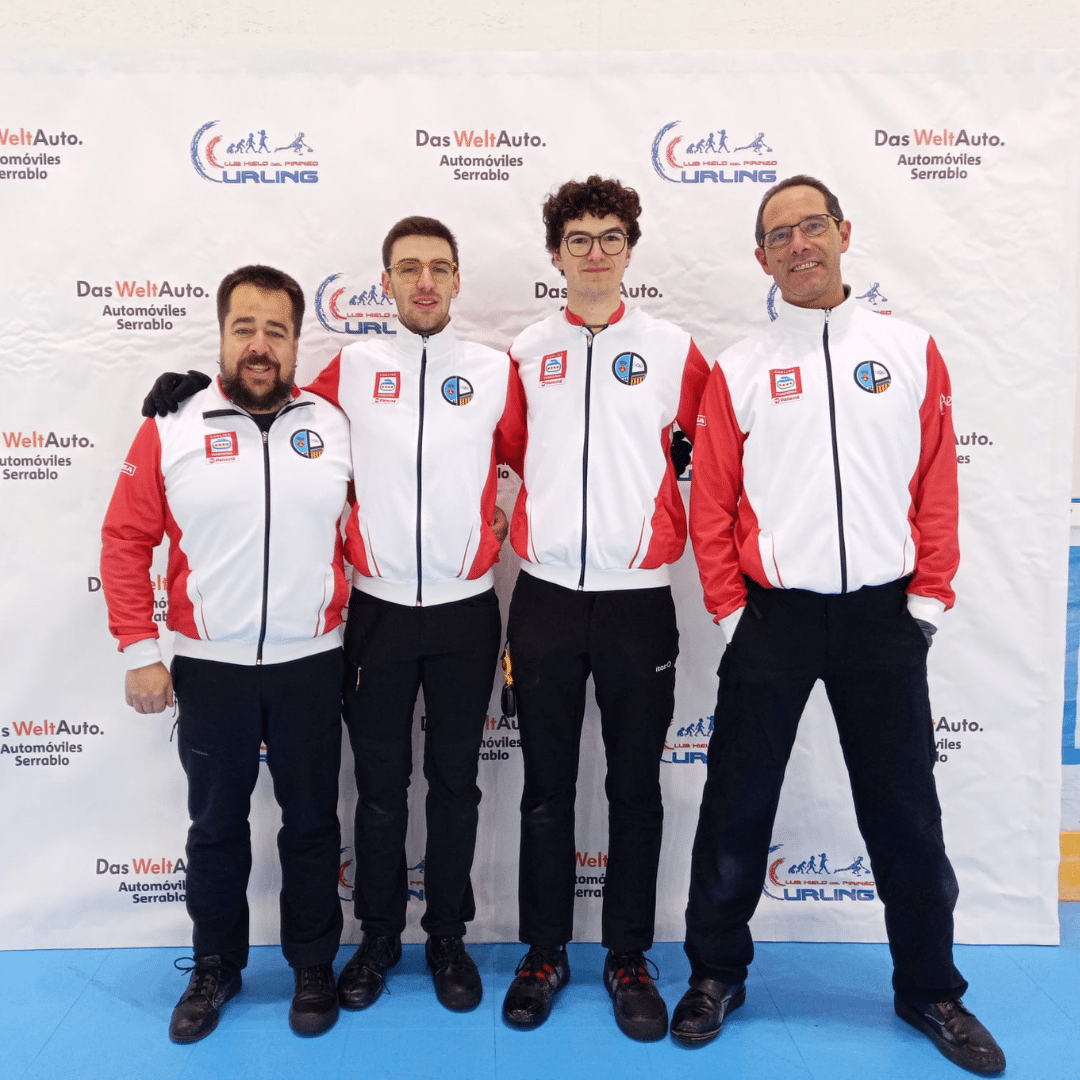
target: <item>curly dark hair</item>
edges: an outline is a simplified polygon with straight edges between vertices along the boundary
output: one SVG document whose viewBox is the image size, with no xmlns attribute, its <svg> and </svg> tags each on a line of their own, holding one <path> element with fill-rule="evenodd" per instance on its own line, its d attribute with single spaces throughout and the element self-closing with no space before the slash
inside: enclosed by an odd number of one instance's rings
<svg viewBox="0 0 1080 1080">
<path fill-rule="evenodd" d="M 613 214 L 624 223 L 628 237 L 628 245 L 632 249 L 640 238 L 641 232 L 637 220 L 642 211 L 640 200 L 635 189 L 625 186 L 616 179 L 603 179 L 594 173 L 584 182 L 570 180 L 565 183 L 553 194 L 548 196 L 543 205 L 543 219 L 545 224 L 547 251 L 556 252 L 561 244 L 563 227 L 567 221 L 580 218 L 587 214 L 600 218 Z"/>
<path fill-rule="evenodd" d="M 782 180 L 765 192 L 759 205 L 755 225 L 755 238 L 758 248 L 762 247 L 764 243 L 763 214 L 767 204 L 775 195 L 790 187 L 803 186 L 814 188 L 824 196 L 826 204 L 826 212 L 839 222 L 843 220 L 843 214 L 837 197 L 823 182 L 814 177 L 804 174 L 798 174 Z"/>
<path fill-rule="evenodd" d="M 247 284 L 263 291 L 284 291 L 289 298 L 292 311 L 294 338 L 299 335 L 305 309 L 305 299 L 301 286 L 289 275 L 275 268 L 258 264 L 253 264 L 236 269 L 225 277 L 220 284 L 217 294 L 217 309 L 219 328 L 224 331 L 226 318 L 230 309 L 231 294 L 238 286 Z"/>
</svg>

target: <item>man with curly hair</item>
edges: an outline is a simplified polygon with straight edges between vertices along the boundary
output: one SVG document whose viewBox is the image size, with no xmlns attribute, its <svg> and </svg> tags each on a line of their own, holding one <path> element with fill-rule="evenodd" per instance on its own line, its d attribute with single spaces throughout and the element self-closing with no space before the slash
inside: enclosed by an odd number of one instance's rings
<svg viewBox="0 0 1080 1080">
<path fill-rule="evenodd" d="M 519 882 L 520 938 L 529 948 L 504 999 L 503 1016 L 512 1027 L 533 1028 L 547 1020 L 555 994 L 570 978 L 565 944 L 572 938 L 575 877 L 574 805 L 587 677 L 593 675 L 606 753 L 609 825 L 602 940 L 609 951 L 603 972 L 620 1029 L 634 1039 L 655 1040 L 666 1035 L 667 1011 L 643 959 L 653 940 L 656 883 L 663 817 L 658 765 L 673 710 L 678 635 L 668 567 L 683 553 L 687 523 L 670 454 L 673 421 L 692 434 L 708 366 L 687 332 L 623 303 L 620 286 L 640 234 L 638 193 L 616 180 L 595 176 L 565 183 L 544 204 L 547 250 L 566 279 L 567 308 L 527 328 L 511 345 L 513 380 L 500 435 L 504 457 L 524 479 L 511 524 L 511 540 L 523 563 L 510 607 L 508 630 L 524 765 Z"/>
</svg>

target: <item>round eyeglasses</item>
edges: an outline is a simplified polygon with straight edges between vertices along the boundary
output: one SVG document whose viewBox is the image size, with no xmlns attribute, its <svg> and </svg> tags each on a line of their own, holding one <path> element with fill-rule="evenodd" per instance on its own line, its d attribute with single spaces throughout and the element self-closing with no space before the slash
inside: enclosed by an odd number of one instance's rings
<svg viewBox="0 0 1080 1080">
<path fill-rule="evenodd" d="M 406 284 L 415 284 L 420 278 L 426 267 L 434 283 L 438 285 L 448 283 L 452 278 L 457 268 L 455 263 L 448 260 L 440 259 L 424 262 L 419 260 L 407 259 L 396 263 L 391 267 L 386 267 L 387 272 L 394 272 Z"/>
<path fill-rule="evenodd" d="M 585 257 L 591 253 L 594 243 L 598 241 L 602 252 L 607 255 L 612 256 L 620 254 L 625 248 L 628 237 L 626 233 L 618 230 L 609 230 L 601 234 L 590 234 L 583 232 L 573 232 L 563 237 L 563 241 L 566 245 L 570 254 L 576 257 Z"/>
</svg>

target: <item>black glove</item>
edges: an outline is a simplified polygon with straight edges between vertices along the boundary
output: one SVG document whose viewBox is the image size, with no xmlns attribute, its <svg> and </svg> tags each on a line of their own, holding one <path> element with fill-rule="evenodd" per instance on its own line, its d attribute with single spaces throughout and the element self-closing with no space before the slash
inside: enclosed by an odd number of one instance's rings
<svg viewBox="0 0 1080 1080">
<path fill-rule="evenodd" d="M 683 431 L 679 430 L 675 433 L 669 448 L 669 455 L 677 477 L 681 476 L 691 461 L 692 445 Z"/>
<path fill-rule="evenodd" d="M 211 378 L 206 374 L 192 369 L 185 374 L 166 372 L 159 376 L 143 402 L 141 412 L 144 417 L 164 416 L 171 412 L 176 412 L 180 403 L 210 384 Z"/>
</svg>

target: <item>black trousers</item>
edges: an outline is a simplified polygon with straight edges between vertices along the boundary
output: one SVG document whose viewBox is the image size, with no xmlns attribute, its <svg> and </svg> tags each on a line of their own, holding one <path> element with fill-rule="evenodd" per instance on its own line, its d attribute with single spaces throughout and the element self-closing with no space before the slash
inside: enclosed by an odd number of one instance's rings
<svg viewBox="0 0 1080 1080">
<path fill-rule="evenodd" d="M 342 917 L 337 891 L 340 845 L 337 805 L 341 739 L 340 698 L 342 651 L 336 648 L 309 657 L 277 665 L 251 666 L 219 663 L 177 656 L 171 669 L 179 708 L 178 737 L 180 759 L 187 775 L 190 825 L 187 843 L 187 908 L 192 920 L 195 956 L 219 955 L 239 969 L 247 965 L 249 916 L 246 892 L 251 865 L 249 798 L 258 778 L 260 746 L 264 740 L 275 796 L 283 815 L 277 840 L 282 872 L 280 899 L 282 953 L 293 968 L 332 962 L 339 946 Z"/>
<path fill-rule="evenodd" d="M 405 842 L 408 818 L 407 794 L 412 768 L 413 714 L 419 688 L 423 686 L 426 716 L 423 769 L 428 785 L 426 807 L 427 837 L 424 867 L 426 909 L 420 923 L 428 934 L 462 936 L 476 912 L 470 877 L 481 795 L 476 782 L 480 747 L 499 653 L 502 620 L 494 590 L 464 600 L 421 608 L 389 603 L 353 589 L 345 638 L 346 665 L 344 715 L 352 746 L 358 796 L 354 824 L 355 871 L 353 908 L 365 932 L 391 936 L 405 929 L 408 880 Z"/>
<path fill-rule="evenodd" d="M 784 773 L 803 709 L 815 681 L 822 679 L 832 708 L 851 785 L 857 820 L 870 857 L 894 963 L 893 988 L 912 1002 L 940 1001 L 960 996 L 967 986 L 952 962 L 953 910 L 959 889 L 943 843 L 940 806 L 932 773 L 936 748 L 926 680 L 926 640 L 906 609 L 905 580 L 840 595 L 824 595 L 798 590 L 763 589 L 749 582 L 748 606 L 720 663 L 718 700 L 708 755 L 708 768 L 693 851 L 685 949 L 691 963 L 692 979 L 743 980 L 754 953 L 748 923 L 761 897 L 774 818 Z"/>
<path fill-rule="evenodd" d="M 580 741 L 588 675 L 593 677 L 606 755 L 609 838 L 602 920 L 602 944 L 614 950 L 647 950 L 653 943 L 656 887 L 663 819 L 659 767 L 667 730 L 673 715 L 678 634 L 671 592 L 667 587 L 607 592 L 578 592 L 520 573 L 510 606 L 508 634 L 517 698 L 524 768 L 519 875 L 519 938 L 528 945 L 558 946 L 572 939 L 576 869 L 575 806 Z"/>
</svg>

